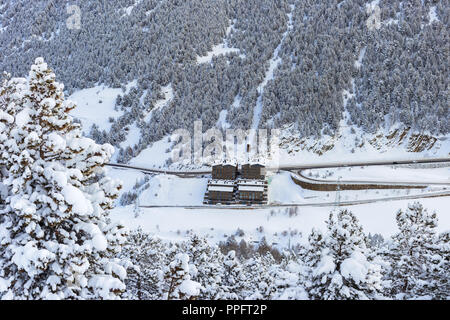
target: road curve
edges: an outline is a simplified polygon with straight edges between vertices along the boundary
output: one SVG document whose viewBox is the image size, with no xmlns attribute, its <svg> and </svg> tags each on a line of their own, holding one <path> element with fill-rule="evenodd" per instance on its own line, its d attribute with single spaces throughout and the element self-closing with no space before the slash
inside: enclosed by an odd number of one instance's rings
<svg viewBox="0 0 450 320">
<path fill-rule="evenodd" d="M 352 180 L 354 181 L 338 180 L 334 180 L 316 179 L 308 177 L 302 173 L 306 170 L 299 170 L 293 172 L 296 174 L 302 179 L 310 183 L 318 184 L 339 185 L 369 185 L 390 186 L 394 186 L 416 188 L 425 188 L 428 186 L 450 186 L 450 179 L 448 183 L 441 182 L 427 182 L 409 181 L 411 182 L 405 181 L 378 181 L 376 180 L 368 181 Z"/>
<path fill-rule="evenodd" d="M 444 163 L 450 163 L 450 158 L 436 158 L 434 159 L 407 160 L 372 161 L 370 162 L 328 163 L 315 164 L 298 166 L 291 166 L 275 168 L 268 168 L 269 171 L 289 171 L 300 172 L 307 169 L 348 167 L 357 166 L 375 166 L 405 164 Z M 311 203 L 289 204 L 275 204 L 251 206 L 207 206 L 209 205 L 197 206 L 142 206 L 142 208 L 175 208 L 198 209 L 225 209 L 229 210 L 237 209 L 241 210 L 246 209 L 250 210 L 267 208 L 280 207 L 327 207 L 335 205 L 334 201 L 326 203 Z M 109 167 L 128 170 L 135 170 L 150 174 L 163 174 L 179 176 L 183 178 L 200 176 L 210 174 L 211 170 L 205 171 L 198 170 L 184 171 L 174 171 L 139 167 L 122 164 L 108 164 Z M 446 197 L 450 196 L 450 191 L 423 194 L 363 200 L 349 201 L 344 201 L 339 204 L 341 206 L 346 206 L 379 202 L 412 199 L 416 199 L 438 197 Z M 379 183 L 372 181 L 368 182 L 352 181 L 347 182 L 343 181 L 335 181 L 336 184 L 372 184 Z M 415 183 L 407 183 L 420 187 L 424 187 L 428 185 L 450 185 L 443 183 L 424 183 L 419 182 Z M 322 183 L 333 183 L 333 181 L 324 181 L 312 179 L 300 175 L 305 179 L 317 184 Z M 401 183 L 384 181 L 380 184 L 397 186 Z"/>
<path fill-rule="evenodd" d="M 298 165 L 288 166 L 281 166 L 278 168 L 268 168 L 266 169 L 272 171 L 279 170 L 290 171 L 312 169 L 337 168 L 344 167 L 369 166 L 397 165 L 410 164 L 419 164 L 442 163 L 450 163 L 450 158 L 427 158 L 425 159 L 401 160 L 384 160 L 361 162 L 362 161 L 350 162 L 338 162 L 318 163 Z"/>
<path fill-rule="evenodd" d="M 296 171 L 310 169 L 337 168 L 344 167 L 367 166 L 397 165 L 406 164 L 419 164 L 442 163 L 450 163 L 450 158 L 430 158 L 426 159 L 406 160 L 385 160 L 381 161 L 355 162 L 334 162 L 311 164 L 306 164 L 295 166 L 268 167 L 267 171 Z M 122 164 L 106 164 L 110 167 L 128 169 L 140 171 L 146 173 L 150 173 L 174 175 L 182 177 L 191 177 L 205 175 L 211 173 L 211 169 L 207 171 L 203 170 L 177 171 L 138 167 Z"/>
<path fill-rule="evenodd" d="M 158 169 L 148 168 L 139 167 L 122 164 L 113 164 L 109 163 L 111 164 L 106 164 L 106 166 L 114 168 L 140 171 L 144 173 L 162 174 L 173 175 L 183 177 L 185 177 L 190 176 L 188 177 L 201 176 L 207 174 L 211 174 L 211 170 L 205 171 L 194 171 L 196 170 L 188 171 L 174 171 Z"/>
</svg>

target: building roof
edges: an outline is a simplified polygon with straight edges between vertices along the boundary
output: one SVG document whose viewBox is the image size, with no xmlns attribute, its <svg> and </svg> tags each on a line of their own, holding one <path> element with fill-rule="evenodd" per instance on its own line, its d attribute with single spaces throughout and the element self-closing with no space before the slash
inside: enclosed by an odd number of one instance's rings
<svg viewBox="0 0 450 320">
<path fill-rule="evenodd" d="M 261 180 L 238 180 L 238 184 L 241 185 L 247 185 L 260 186 L 264 186 L 266 184 L 265 181 Z"/>
<path fill-rule="evenodd" d="M 259 167 L 265 167 L 265 165 L 260 163 L 246 163 L 241 166 Z"/>
<path fill-rule="evenodd" d="M 213 167 L 216 166 L 237 166 L 238 164 L 236 159 L 223 159 L 219 160 L 216 160 L 213 165 Z"/>
<path fill-rule="evenodd" d="M 236 164 L 226 163 L 220 163 L 222 164 L 217 164 L 213 165 L 213 169 L 215 167 L 237 167 L 237 165 Z"/>
<path fill-rule="evenodd" d="M 239 191 L 243 191 L 260 192 L 264 192 L 264 187 L 262 186 L 256 186 L 240 185 L 239 187 Z"/>
<path fill-rule="evenodd" d="M 245 164 L 253 166 L 265 166 L 266 162 L 266 159 L 258 157 L 254 157 L 250 159 L 246 159 L 248 160 L 243 163 Z"/>
<path fill-rule="evenodd" d="M 234 190 L 234 186 L 222 186 L 212 185 L 208 187 L 208 191 L 219 192 L 227 192 L 232 193 Z"/>
<path fill-rule="evenodd" d="M 225 185 L 223 186 L 233 185 L 235 184 L 234 180 L 211 180 L 207 183 L 210 185 Z"/>
</svg>

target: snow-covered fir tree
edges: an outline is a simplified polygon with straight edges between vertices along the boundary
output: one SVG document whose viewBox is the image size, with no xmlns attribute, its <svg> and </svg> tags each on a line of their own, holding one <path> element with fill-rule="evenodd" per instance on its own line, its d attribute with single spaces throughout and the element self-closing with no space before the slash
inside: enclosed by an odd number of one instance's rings
<svg viewBox="0 0 450 320">
<path fill-rule="evenodd" d="M 436 295 L 444 294 L 445 290 L 448 295 L 448 284 L 447 280 L 450 274 L 448 267 L 448 240 L 444 234 L 439 242 L 436 233 L 437 221 L 436 213 L 429 213 L 418 201 L 408 205 L 407 209 L 398 211 L 396 217 L 399 232 L 392 238 L 392 242 L 388 252 L 388 259 L 391 265 L 391 269 L 388 276 L 392 283 L 390 293 L 396 298 L 412 299 L 419 298 L 432 298 Z M 442 290 L 438 294 L 438 290 Z"/>
<path fill-rule="evenodd" d="M 377 298 L 382 289 L 381 284 L 381 270 L 380 266 L 369 260 L 369 251 L 366 245 L 367 240 L 357 218 L 348 210 L 336 210 L 331 213 L 327 222 L 327 232 L 323 235 L 318 231 L 313 231 L 309 238 L 310 246 L 305 257 L 305 263 L 310 270 L 306 277 L 306 288 L 311 299 L 368 299 Z"/>
<path fill-rule="evenodd" d="M 198 298 L 202 289 L 203 289 L 200 283 L 191 280 L 189 262 L 189 255 L 182 253 L 178 253 L 173 260 L 165 269 L 164 274 L 165 286 L 166 290 L 164 298 L 168 300 L 194 300 Z"/>
<path fill-rule="evenodd" d="M 204 287 L 198 299 L 208 299 L 213 300 L 217 298 L 223 291 L 221 284 L 224 271 L 223 262 L 223 256 L 218 248 L 209 245 L 206 239 L 193 234 L 186 244 L 185 252 L 190 256 L 190 269 L 192 280 L 199 282 Z"/>
<path fill-rule="evenodd" d="M 121 258 L 130 262 L 130 268 L 127 275 L 126 284 L 127 288 L 126 299 L 148 300 L 161 299 L 163 295 L 162 289 L 163 277 L 163 269 L 167 262 L 166 250 L 168 249 L 166 244 L 160 239 L 145 232 L 140 227 L 130 233 L 122 251 Z"/>
<path fill-rule="evenodd" d="M 223 291 L 218 297 L 218 299 L 229 300 L 236 300 L 245 298 L 242 292 L 244 288 L 245 276 L 242 266 L 240 262 L 236 257 L 236 252 L 231 249 L 225 257 L 223 262 L 225 270 L 223 277 L 222 283 L 222 287 Z"/>
<path fill-rule="evenodd" d="M 446 231 L 439 235 L 437 243 L 433 250 L 435 254 L 434 257 L 434 268 L 433 273 L 432 286 L 430 287 L 433 298 L 437 299 L 450 300 L 450 231 Z"/>
<path fill-rule="evenodd" d="M 275 280 L 274 275 L 278 274 L 280 270 L 276 264 L 272 255 L 269 253 L 262 256 L 261 255 L 257 255 L 247 260 L 243 265 L 243 271 L 245 275 L 245 282 L 244 293 L 245 299 L 254 300 L 271 300 L 276 291 L 276 287 L 274 281 Z"/>
<path fill-rule="evenodd" d="M 272 276 L 275 290 L 272 296 L 272 299 L 279 300 L 308 300 L 308 295 L 305 290 L 304 277 L 308 269 L 302 264 L 297 263 L 294 259 L 294 257 L 285 256 L 281 264 L 269 270 L 269 275 Z"/>
<path fill-rule="evenodd" d="M 1 297 L 13 299 L 112 299 L 120 297 L 125 288 L 123 281 L 126 276 L 126 270 L 115 257 L 119 253 L 126 238 L 126 232 L 122 225 L 109 223 L 107 216 L 121 185 L 105 176 L 104 166 L 109 160 L 113 152 L 112 145 L 97 145 L 93 140 L 83 137 L 79 127 L 68 113 L 75 107 L 73 103 L 64 99 L 63 85 L 55 81 L 55 75 L 48 67 L 42 58 L 37 58 L 27 79 L 4 79 L 0 91 L 0 164 L 6 173 L 3 182 L 7 189 L 6 206 L 0 213 L 0 265 Z"/>
</svg>

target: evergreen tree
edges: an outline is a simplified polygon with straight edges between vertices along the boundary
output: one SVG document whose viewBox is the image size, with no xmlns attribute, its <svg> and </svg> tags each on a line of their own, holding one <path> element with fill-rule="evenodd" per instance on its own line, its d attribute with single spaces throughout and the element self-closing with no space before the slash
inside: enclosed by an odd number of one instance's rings
<svg viewBox="0 0 450 320">
<path fill-rule="evenodd" d="M 229 300 L 238 300 L 244 298 L 242 291 L 244 287 L 245 275 L 243 271 L 242 266 L 238 260 L 237 260 L 235 251 L 231 250 L 225 257 L 223 262 L 225 270 L 222 280 L 222 286 L 223 292 L 219 294 L 218 299 Z"/>
<path fill-rule="evenodd" d="M 323 235 L 317 231 L 313 231 L 309 238 L 309 247 L 306 253 L 305 262 L 309 269 L 305 285 L 310 298 L 315 299 L 367 299 L 376 298 L 381 290 L 381 275 L 379 266 L 369 260 L 369 251 L 366 246 L 366 238 L 356 217 L 348 210 L 332 211 L 327 222 L 327 233 Z"/>
<path fill-rule="evenodd" d="M 153 300 L 160 299 L 163 295 L 162 289 L 163 279 L 163 269 L 167 263 L 167 259 L 166 255 L 167 245 L 157 238 L 149 235 L 140 228 L 131 232 L 125 245 L 121 257 L 129 262 L 131 266 L 127 276 L 126 282 L 127 292 L 126 296 L 130 299 L 145 300 Z"/>
<path fill-rule="evenodd" d="M 200 299 L 213 300 L 222 293 L 221 285 L 223 273 L 223 256 L 217 247 L 213 247 L 208 244 L 206 239 L 193 234 L 190 238 L 186 245 L 186 252 L 190 258 L 190 268 L 192 280 L 199 282 L 204 287 L 199 297 Z"/>
<path fill-rule="evenodd" d="M 182 253 L 178 253 L 175 257 L 173 261 L 166 267 L 164 274 L 165 285 L 166 291 L 164 297 L 168 300 L 193 300 L 197 299 L 200 294 L 201 289 L 203 289 L 200 283 L 191 280 L 189 269 L 189 255 Z"/>
<path fill-rule="evenodd" d="M 243 266 L 243 271 L 245 275 L 245 281 L 244 294 L 245 299 L 254 300 L 271 300 L 276 291 L 274 275 L 278 274 L 280 270 L 276 265 L 275 261 L 270 253 L 262 256 L 258 255 L 246 261 Z"/>
<path fill-rule="evenodd" d="M 308 270 L 303 263 L 301 264 L 297 263 L 297 257 L 289 253 L 283 254 L 283 259 L 281 264 L 269 270 L 269 275 L 273 278 L 274 288 L 274 292 L 272 295 L 272 299 L 289 300 L 308 300 L 308 295 L 305 290 L 305 276 Z"/>
<path fill-rule="evenodd" d="M 436 245 L 433 251 L 434 252 L 433 261 L 434 266 L 432 274 L 433 280 L 432 278 L 430 289 L 433 298 L 438 299 L 449 300 L 450 298 L 450 232 L 448 231 L 440 234 Z"/>
<path fill-rule="evenodd" d="M 122 225 L 109 223 L 107 215 L 121 186 L 105 176 L 103 167 L 110 159 L 114 149 L 109 145 L 98 145 L 92 140 L 82 137 L 79 127 L 68 114 L 76 105 L 64 99 L 63 86 L 55 81 L 55 75 L 48 67 L 42 58 L 38 58 L 32 67 L 28 79 L 13 79 L 4 81 L 0 94 L 0 166 L 5 167 L 7 177 L 3 182 L 7 189 L 6 206 L 0 213 L 1 244 L 0 249 L 0 277 L 4 285 L 0 294 L 3 298 L 22 299 L 87 299 L 96 298 L 111 299 L 118 298 L 125 289 L 123 282 L 127 272 L 115 257 L 120 251 L 125 238 L 125 230 Z"/>
<path fill-rule="evenodd" d="M 394 297 L 407 299 L 411 298 L 432 297 L 437 289 L 440 276 L 448 277 L 448 269 L 445 271 L 445 255 L 445 236 L 441 242 L 442 246 L 438 245 L 436 234 L 437 220 L 436 213 L 431 214 L 418 202 L 409 204 L 406 210 L 400 210 L 397 212 L 396 219 L 399 232 L 393 237 L 392 242 L 388 255 L 388 259 L 391 265 L 391 270 L 388 276 L 392 284 L 390 292 Z"/>
</svg>

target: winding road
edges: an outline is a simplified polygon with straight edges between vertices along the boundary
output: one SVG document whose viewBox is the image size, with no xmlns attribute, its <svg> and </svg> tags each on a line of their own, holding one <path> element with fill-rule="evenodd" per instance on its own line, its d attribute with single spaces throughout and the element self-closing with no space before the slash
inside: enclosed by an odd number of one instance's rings
<svg viewBox="0 0 450 320">
<path fill-rule="evenodd" d="M 424 182 L 419 181 L 415 182 L 383 181 L 337 181 L 312 179 L 302 174 L 303 170 L 314 169 L 335 168 L 369 166 L 402 165 L 415 164 L 436 164 L 445 163 L 450 164 L 450 158 L 429 158 L 427 159 L 405 160 L 389 160 L 361 162 L 332 162 L 324 163 L 304 164 L 296 166 L 281 166 L 278 168 L 267 168 L 268 171 L 288 171 L 293 173 L 309 184 L 322 185 L 327 185 L 333 188 L 339 185 L 351 185 L 355 186 L 371 185 L 386 186 L 392 189 L 397 188 L 425 188 L 431 186 L 450 187 L 450 183 L 434 182 Z M 326 207 L 336 205 L 335 202 L 313 203 L 297 203 L 281 204 L 275 203 L 267 205 L 241 206 L 220 206 L 215 205 L 189 206 L 142 206 L 142 208 L 173 208 L 196 209 L 208 209 L 247 210 L 261 209 L 275 207 Z M 161 174 L 174 175 L 183 178 L 196 177 L 211 174 L 210 170 L 175 171 L 152 168 L 146 168 L 121 164 L 108 164 L 107 166 L 118 169 L 141 171 L 146 174 Z M 440 191 L 438 192 L 431 192 L 423 194 L 409 195 L 350 201 L 343 201 L 338 204 L 341 206 L 346 206 L 371 203 L 389 201 L 438 197 L 446 197 L 450 196 L 450 191 Z"/>
<path fill-rule="evenodd" d="M 446 163 L 450 164 L 450 158 L 430 158 L 428 159 L 406 160 L 390 160 L 376 161 L 360 162 L 362 161 L 354 162 L 336 162 L 318 163 L 287 166 L 273 167 L 268 167 L 266 171 L 291 171 L 296 172 L 311 169 L 338 168 L 348 167 L 367 166 L 401 165 L 412 164 L 431 164 Z M 136 170 L 145 173 L 165 174 L 174 175 L 181 177 L 189 177 L 206 175 L 211 173 L 211 170 L 201 170 L 179 171 L 166 170 L 153 168 L 145 168 L 136 166 L 132 166 L 124 164 L 107 164 L 108 167 Z"/>
</svg>

